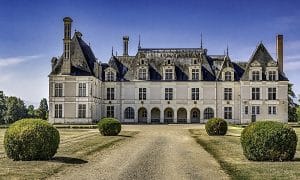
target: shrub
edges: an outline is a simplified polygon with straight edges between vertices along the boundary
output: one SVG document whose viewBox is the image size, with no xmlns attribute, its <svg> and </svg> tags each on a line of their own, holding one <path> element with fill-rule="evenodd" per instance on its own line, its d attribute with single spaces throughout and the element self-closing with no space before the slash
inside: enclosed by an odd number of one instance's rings
<svg viewBox="0 0 300 180">
<path fill-rule="evenodd" d="M 220 118 L 212 118 L 210 119 L 209 119 L 205 125 L 205 127 L 206 131 L 209 136 L 218 135 L 225 135 L 227 131 L 228 127 L 227 123 L 224 119 Z"/>
<path fill-rule="evenodd" d="M 50 159 L 54 156 L 57 151 L 59 144 L 60 140 L 60 136 L 58 130 L 46 121 L 38 119 L 23 119 L 14 123 L 6 130 L 4 138 L 4 145 L 7 156 L 12 159 L 17 160 L 46 160 Z"/>
<path fill-rule="evenodd" d="M 113 118 L 104 118 L 100 121 L 99 121 L 97 125 L 98 125 L 99 130 L 102 135 L 107 136 L 115 136 L 119 134 L 121 130 L 121 124 L 117 119 Z"/>
<path fill-rule="evenodd" d="M 252 123 L 243 130 L 241 134 L 241 143 L 245 157 L 250 160 L 259 161 L 278 161 L 293 160 L 296 150 L 297 142 L 297 136 L 295 132 L 292 128 L 285 124 L 279 122 L 269 121 L 261 121 L 259 122 Z"/>
</svg>

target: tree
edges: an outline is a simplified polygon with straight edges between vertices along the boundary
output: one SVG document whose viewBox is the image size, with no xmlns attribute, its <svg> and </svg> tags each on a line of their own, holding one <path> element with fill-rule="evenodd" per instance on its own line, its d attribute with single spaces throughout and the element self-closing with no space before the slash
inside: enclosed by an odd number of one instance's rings
<svg viewBox="0 0 300 180">
<path fill-rule="evenodd" d="M 30 118 L 35 118 L 35 110 L 33 105 L 29 105 L 27 109 L 27 117 Z"/>
<path fill-rule="evenodd" d="M 0 124 L 4 124 L 5 123 L 4 118 L 5 113 L 6 109 L 5 97 L 3 91 L 0 91 Z"/>
<path fill-rule="evenodd" d="M 6 107 L 7 109 L 5 114 L 4 119 L 6 123 L 12 123 L 18 120 L 26 117 L 27 115 L 27 110 L 25 105 L 23 101 L 19 98 L 13 96 L 6 98 Z"/>
<path fill-rule="evenodd" d="M 48 106 L 46 98 L 43 98 L 40 102 L 40 104 L 38 110 L 38 117 L 42 119 L 47 120 L 48 118 Z"/>
<path fill-rule="evenodd" d="M 297 122 L 298 119 L 297 114 L 297 110 L 298 104 L 295 103 L 293 99 L 294 98 L 296 98 L 296 96 L 292 89 L 293 84 L 289 83 L 288 86 L 288 121 L 291 122 Z"/>
</svg>

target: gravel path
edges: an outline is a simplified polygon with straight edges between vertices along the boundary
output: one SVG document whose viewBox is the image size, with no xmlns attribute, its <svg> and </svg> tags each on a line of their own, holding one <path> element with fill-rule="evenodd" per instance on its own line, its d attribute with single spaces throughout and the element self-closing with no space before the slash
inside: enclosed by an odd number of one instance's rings
<svg viewBox="0 0 300 180">
<path fill-rule="evenodd" d="M 227 174 L 222 171 L 219 165 L 210 154 L 200 147 L 189 134 L 188 129 L 201 127 L 198 125 L 122 125 L 123 130 L 131 130 L 140 131 L 140 133 L 133 138 L 122 142 L 101 152 L 95 154 L 88 159 L 88 163 L 79 165 L 75 165 L 71 168 L 68 168 L 52 177 L 52 179 L 107 179 L 111 180 L 118 179 L 126 180 L 141 179 L 145 180 L 150 179 L 169 179 L 173 180 L 182 179 L 229 179 Z"/>
</svg>

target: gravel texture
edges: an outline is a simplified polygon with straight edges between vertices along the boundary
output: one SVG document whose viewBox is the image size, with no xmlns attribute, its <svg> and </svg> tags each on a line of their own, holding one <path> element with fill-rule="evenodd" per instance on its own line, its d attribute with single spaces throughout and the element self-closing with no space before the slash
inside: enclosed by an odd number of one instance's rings
<svg viewBox="0 0 300 180">
<path fill-rule="evenodd" d="M 187 125 L 123 125 L 121 130 L 132 131 L 141 131 L 136 136 L 127 140 L 121 142 L 109 148 L 94 154 L 88 158 L 88 163 L 79 165 L 74 165 L 65 169 L 49 179 L 107 179 L 111 180 L 118 179 L 127 180 L 141 179 L 145 180 L 150 179 L 168 179 L 172 180 L 183 179 L 229 179 L 228 175 L 222 170 L 216 160 L 199 145 L 195 141 L 190 135 L 187 129 L 198 128 L 203 128 L 203 125 L 196 125 L 191 124 Z"/>
</svg>

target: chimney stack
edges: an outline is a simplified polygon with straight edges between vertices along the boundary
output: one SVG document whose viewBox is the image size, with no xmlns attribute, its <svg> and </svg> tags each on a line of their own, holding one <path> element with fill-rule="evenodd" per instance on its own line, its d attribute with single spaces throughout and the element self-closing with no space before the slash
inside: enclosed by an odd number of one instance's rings
<svg viewBox="0 0 300 180">
<path fill-rule="evenodd" d="M 73 20 L 69 17 L 66 17 L 63 19 L 64 23 L 64 37 L 63 41 L 64 47 L 63 45 L 64 53 L 64 59 L 62 69 L 62 74 L 66 74 L 66 75 L 70 74 L 71 70 L 70 54 L 71 40 L 71 28 Z"/>
<path fill-rule="evenodd" d="M 129 36 L 123 36 L 123 56 L 128 56 L 128 46 Z"/>
<path fill-rule="evenodd" d="M 283 73 L 283 35 L 278 34 L 276 38 L 276 45 L 277 59 L 279 71 L 281 73 Z"/>
</svg>

